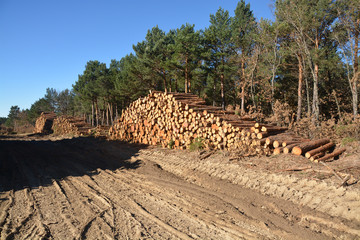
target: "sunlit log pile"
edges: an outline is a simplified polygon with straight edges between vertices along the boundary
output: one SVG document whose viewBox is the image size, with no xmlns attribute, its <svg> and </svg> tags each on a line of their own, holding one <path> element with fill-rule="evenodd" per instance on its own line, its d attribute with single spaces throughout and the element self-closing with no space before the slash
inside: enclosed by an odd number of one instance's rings
<svg viewBox="0 0 360 240">
<path fill-rule="evenodd" d="M 34 133 L 48 134 L 52 133 L 52 128 L 53 122 L 56 117 L 56 114 L 53 112 L 42 112 L 38 118 L 37 119 L 35 123 Z"/>
<path fill-rule="evenodd" d="M 236 115 L 234 111 L 225 111 L 220 107 L 206 106 L 204 100 L 193 94 L 153 92 L 147 96 L 137 100 L 130 105 L 127 109 L 123 111 L 121 116 L 115 124 L 110 128 L 109 133 L 112 139 L 118 139 L 138 143 L 155 145 L 159 144 L 163 146 L 178 149 L 188 149 L 195 142 L 201 142 L 202 146 L 207 149 L 221 149 L 232 150 L 236 149 L 244 151 L 250 155 L 259 154 L 270 154 L 269 149 L 261 146 L 260 139 L 272 135 L 286 131 L 288 129 L 269 125 L 260 125 L 249 118 L 241 118 Z"/>
<path fill-rule="evenodd" d="M 60 116 L 55 119 L 53 123 L 52 129 L 55 135 L 70 135 L 79 136 L 88 135 L 89 129 L 91 129 L 91 126 L 87 123 L 86 123 L 84 119 L 79 117 L 65 116 Z"/>
<path fill-rule="evenodd" d="M 130 106 L 122 112 L 121 116 L 109 130 L 110 138 L 137 143 L 153 145 L 177 149 L 189 149 L 192 144 L 200 143 L 205 149 L 215 149 L 236 150 L 240 151 L 246 156 L 256 155 L 261 154 L 265 155 L 285 153 L 292 153 L 296 155 L 304 155 L 313 161 L 325 161 L 337 156 L 342 153 L 344 149 L 334 151 L 334 144 L 330 143 L 330 139 L 323 139 L 312 141 L 298 137 L 293 134 L 285 127 L 279 127 L 273 124 L 266 124 L 258 123 L 252 119 L 236 115 L 234 111 L 226 111 L 219 107 L 205 105 L 205 101 L 194 94 L 151 92 L 148 96 L 139 99 L 130 104 Z"/>
</svg>

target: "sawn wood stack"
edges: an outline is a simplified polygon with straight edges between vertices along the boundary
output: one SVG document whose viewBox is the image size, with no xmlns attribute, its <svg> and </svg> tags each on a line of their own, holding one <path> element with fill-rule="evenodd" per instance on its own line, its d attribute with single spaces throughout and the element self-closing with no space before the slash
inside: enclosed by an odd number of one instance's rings
<svg viewBox="0 0 360 240">
<path fill-rule="evenodd" d="M 52 127 L 54 134 L 59 135 L 72 135 L 79 136 L 88 135 L 89 129 L 91 129 L 91 127 L 88 123 L 87 124 L 83 118 L 68 116 L 60 116 L 55 119 Z"/>
<path fill-rule="evenodd" d="M 192 94 L 152 92 L 146 97 L 139 99 L 132 103 L 127 109 L 123 111 L 119 120 L 110 128 L 109 133 L 112 139 L 118 139 L 132 142 L 155 145 L 160 144 L 164 147 L 172 147 L 176 149 L 187 149 L 195 142 L 201 142 L 204 147 L 208 149 L 235 149 L 242 150 L 250 155 L 259 154 L 269 154 L 269 149 L 261 146 L 260 139 L 266 136 L 280 133 L 286 131 L 288 128 L 282 128 L 271 125 L 256 125 L 256 122 L 249 118 L 236 116 L 234 111 L 225 111 L 220 107 L 206 106 L 204 100 Z"/>
<path fill-rule="evenodd" d="M 35 124 L 34 133 L 37 133 L 48 134 L 52 133 L 52 128 L 53 122 L 56 117 L 56 114 L 53 112 L 42 112 L 38 118 L 37 119 Z"/>
<path fill-rule="evenodd" d="M 189 149 L 192 144 L 201 143 L 201 145 L 207 149 L 215 149 L 238 150 L 242 151 L 244 155 L 271 154 L 288 153 L 292 151 L 297 155 L 303 155 L 308 152 L 318 161 L 323 160 L 319 157 L 330 157 L 325 153 L 331 149 L 330 145 L 326 145 L 331 141 L 322 139 L 314 141 L 303 139 L 293 134 L 285 127 L 279 127 L 272 124 L 263 124 L 255 122 L 253 119 L 237 116 L 234 111 L 224 111 L 221 107 L 217 107 L 205 105 L 205 101 L 194 94 L 151 92 L 148 96 L 139 99 L 130 104 L 130 106 L 122 112 L 121 116 L 109 130 L 110 139 L 117 139 L 137 143 L 156 145 L 178 149 Z M 338 152 L 331 153 L 336 156 Z"/>
</svg>

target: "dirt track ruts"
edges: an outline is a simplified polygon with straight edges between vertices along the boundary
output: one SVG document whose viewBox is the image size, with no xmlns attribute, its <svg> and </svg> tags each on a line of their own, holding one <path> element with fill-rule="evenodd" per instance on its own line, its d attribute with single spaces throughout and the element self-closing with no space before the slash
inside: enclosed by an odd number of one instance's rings
<svg viewBox="0 0 360 240">
<path fill-rule="evenodd" d="M 360 237 L 359 200 L 358 192 L 326 185 L 319 185 L 309 181 L 299 180 L 273 174 L 261 174 L 229 162 L 225 157 L 213 156 L 207 159 L 200 161 L 196 153 L 172 151 L 94 139 L 77 138 L 57 141 L 29 141 L 5 139 L 0 142 L 0 211 L 0 221 L 1 239 L 208 239 L 322 239 L 337 238 L 352 239 Z"/>
</svg>

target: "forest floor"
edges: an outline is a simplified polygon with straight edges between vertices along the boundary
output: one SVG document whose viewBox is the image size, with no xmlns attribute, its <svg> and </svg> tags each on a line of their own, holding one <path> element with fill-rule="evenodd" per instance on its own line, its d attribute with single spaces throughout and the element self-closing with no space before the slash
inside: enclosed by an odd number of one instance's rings
<svg viewBox="0 0 360 240">
<path fill-rule="evenodd" d="M 92 138 L 75 138 L 63 139 L 51 136 L 0 136 L 0 239 L 186 239 L 360 239 L 360 183 L 356 183 L 360 176 L 360 159 L 357 149 L 335 161 L 325 165 L 313 163 L 304 158 L 290 155 L 282 155 L 267 157 L 244 157 L 228 152 L 193 152 L 164 149 Z"/>
</svg>

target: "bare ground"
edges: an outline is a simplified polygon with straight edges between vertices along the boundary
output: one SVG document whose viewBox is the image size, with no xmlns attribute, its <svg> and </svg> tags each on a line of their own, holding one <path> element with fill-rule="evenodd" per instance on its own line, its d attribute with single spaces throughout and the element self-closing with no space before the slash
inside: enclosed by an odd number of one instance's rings
<svg viewBox="0 0 360 240">
<path fill-rule="evenodd" d="M 359 183 L 347 187 L 339 186 L 343 183 L 328 168 L 310 163 L 303 159 L 286 156 L 254 158 L 240 158 L 225 152 L 217 152 L 205 159 L 200 160 L 206 153 L 169 150 L 89 138 L 58 139 L 51 137 L 19 137 L 15 138 L 3 138 L 0 142 L 0 225 L 1 239 L 184 239 L 360 239 L 360 198 Z M 337 172 L 351 175 L 357 178 L 359 164 L 356 155 L 340 166 Z M 294 165 L 307 170 L 293 172 Z M 329 165 L 331 169 L 337 169 L 335 163 Z"/>
</svg>

